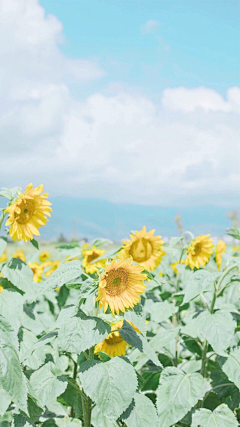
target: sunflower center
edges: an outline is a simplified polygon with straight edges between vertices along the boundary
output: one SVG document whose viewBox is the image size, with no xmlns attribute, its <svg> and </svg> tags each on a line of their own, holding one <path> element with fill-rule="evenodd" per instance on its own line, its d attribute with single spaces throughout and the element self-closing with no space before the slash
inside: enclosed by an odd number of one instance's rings
<svg viewBox="0 0 240 427">
<path fill-rule="evenodd" d="M 21 212 L 18 214 L 19 213 L 15 212 L 15 217 L 18 223 L 21 224 L 26 224 L 32 217 L 34 213 L 35 209 L 35 204 L 34 200 L 28 199 L 23 199 L 19 206 L 18 206 Z"/>
<path fill-rule="evenodd" d="M 98 258 L 99 256 L 97 253 L 93 252 L 93 253 L 87 256 L 87 262 L 90 263 L 94 260 Z"/>
<path fill-rule="evenodd" d="M 133 242 L 131 246 L 130 253 L 130 254 L 133 258 L 134 261 L 139 262 L 143 262 L 149 259 L 151 256 L 153 252 L 153 248 L 151 242 L 147 239 L 143 238 L 139 238 L 139 239 Z"/>
<path fill-rule="evenodd" d="M 128 283 L 128 273 L 123 268 L 120 268 L 111 270 L 107 273 L 105 277 L 107 283 L 106 286 L 105 290 L 107 294 L 112 295 L 118 295 L 122 293 L 127 287 Z"/>
<path fill-rule="evenodd" d="M 201 245 L 199 244 L 197 244 L 194 249 L 194 255 L 198 255 L 201 251 Z"/>
<path fill-rule="evenodd" d="M 108 345 L 115 345 L 123 341 L 123 339 L 119 333 L 117 332 L 118 333 L 113 333 L 109 334 L 109 335 L 105 340 Z"/>
</svg>

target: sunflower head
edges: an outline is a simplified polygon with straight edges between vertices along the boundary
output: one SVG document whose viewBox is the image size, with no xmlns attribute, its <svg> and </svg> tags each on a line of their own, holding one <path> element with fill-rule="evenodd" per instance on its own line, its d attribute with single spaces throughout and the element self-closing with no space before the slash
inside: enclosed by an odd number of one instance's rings
<svg viewBox="0 0 240 427">
<path fill-rule="evenodd" d="M 21 193 L 19 197 L 15 202 L 4 210 L 9 214 L 7 219 L 6 226 L 10 225 L 10 235 L 14 241 L 23 239 L 26 242 L 33 239 L 33 235 L 39 236 L 40 234 L 38 230 L 41 226 L 46 224 L 47 220 L 47 216 L 51 216 L 49 211 L 53 210 L 50 207 L 51 203 L 45 199 L 48 197 L 48 193 L 41 194 L 43 190 L 43 184 L 33 190 L 33 184 L 29 184 L 26 188 L 25 193 Z"/>
<path fill-rule="evenodd" d="M 123 339 L 118 331 L 123 325 L 123 320 L 121 320 L 111 325 L 111 331 L 115 331 L 109 334 L 106 339 L 105 339 L 100 343 L 95 346 L 94 353 L 97 354 L 100 352 L 103 352 L 107 354 L 111 357 L 122 356 L 124 356 L 126 352 L 127 342 Z M 127 320 L 128 323 L 133 327 L 135 331 L 141 333 L 131 321 Z"/>
<path fill-rule="evenodd" d="M 132 260 L 119 260 L 113 259 L 112 263 L 106 266 L 104 275 L 99 275 L 100 277 L 97 301 L 98 299 L 100 302 L 100 308 L 103 307 L 105 313 L 109 305 L 112 313 L 116 312 L 118 314 L 128 308 L 133 308 L 140 300 L 139 295 L 143 294 L 147 286 L 142 282 L 147 279 L 147 275 L 141 272 L 145 269 L 138 265 L 132 265 Z"/>
<path fill-rule="evenodd" d="M 188 248 L 188 253 L 187 257 L 185 261 L 185 265 L 189 265 L 191 269 L 198 268 L 199 270 L 200 266 L 204 267 L 207 263 L 208 262 L 210 257 L 213 252 L 212 247 L 214 246 L 211 238 L 209 238 L 210 234 L 206 235 L 201 235 L 196 238 L 191 244 Z"/>
<path fill-rule="evenodd" d="M 0 263 L 2 263 L 6 261 L 7 261 L 7 256 L 4 252 L 0 257 Z"/>
<path fill-rule="evenodd" d="M 20 250 L 16 251 L 12 256 L 12 258 L 16 258 L 21 260 L 26 263 L 26 260 L 24 252 L 21 248 Z"/>
<path fill-rule="evenodd" d="M 142 266 L 146 269 L 150 271 L 155 269 L 160 263 L 162 257 L 165 253 L 163 250 L 163 246 L 164 242 L 161 238 L 161 236 L 153 236 L 155 230 L 148 231 L 147 233 L 145 225 L 142 230 L 136 231 L 135 235 L 133 234 L 130 235 L 130 240 L 124 241 L 123 242 L 124 245 L 119 255 L 125 259 L 132 258 L 135 262 Z"/>
<path fill-rule="evenodd" d="M 42 262 L 43 262 L 49 259 L 50 257 L 50 253 L 47 251 L 42 251 L 39 256 L 39 260 Z"/>
<path fill-rule="evenodd" d="M 219 271 L 221 268 L 222 258 L 222 254 L 225 253 L 226 249 L 226 245 L 224 241 L 223 240 L 219 240 L 216 246 L 216 261 L 218 269 Z"/>
<path fill-rule="evenodd" d="M 106 259 L 102 259 L 98 261 L 94 262 L 93 261 L 101 256 L 105 253 L 105 250 L 96 249 L 95 245 L 92 249 L 84 249 L 82 252 L 84 256 L 83 261 L 82 259 L 82 264 L 85 269 L 86 273 L 88 273 L 93 274 L 93 273 L 98 271 L 98 268 L 103 268 L 106 262 Z"/>
<path fill-rule="evenodd" d="M 29 263 L 27 264 L 31 269 L 33 272 L 33 281 L 37 283 L 41 281 L 42 277 L 42 274 L 43 270 L 42 266 L 35 262 L 36 263 Z"/>
</svg>

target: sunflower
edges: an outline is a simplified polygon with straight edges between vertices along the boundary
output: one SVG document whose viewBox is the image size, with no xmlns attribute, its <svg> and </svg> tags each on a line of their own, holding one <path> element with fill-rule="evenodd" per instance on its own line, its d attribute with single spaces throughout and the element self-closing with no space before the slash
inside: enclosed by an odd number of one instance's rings
<svg viewBox="0 0 240 427">
<path fill-rule="evenodd" d="M 20 250 L 16 251 L 12 256 L 12 258 L 16 258 L 21 260 L 26 263 L 26 260 L 24 252 L 21 248 Z"/>
<path fill-rule="evenodd" d="M 42 266 L 35 262 L 36 263 L 29 263 L 27 264 L 31 269 L 33 272 L 33 281 L 37 283 L 41 281 L 42 277 L 42 274 L 43 270 Z"/>
<path fill-rule="evenodd" d="M 199 269 L 201 265 L 203 267 L 209 260 L 211 254 L 213 253 L 212 248 L 214 246 L 212 242 L 212 239 L 209 238 L 210 234 L 206 235 L 201 235 L 196 238 L 191 244 L 188 249 L 188 253 L 187 257 L 185 261 L 185 266 L 189 265 L 192 270 L 195 266 L 198 270 Z"/>
<path fill-rule="evenodd" d="M 103 352 L 109 355 L 110 357 L 123 356 L 125 355 L 127 346 L 127 342 L 123 339 L 118 331 L 123 325 L 123 320 L 121 320 L 111 325 L 111 331 L 115 331 L 116 332 L 111 332 L 103 341 L 95 346 L 94 353 L 97 354 L 100 352 Z M 135 326 L 132 322 L 127 320 L 127 321 L 135 330 L 136 331 L 140 333 L 140 332 Z"/>
<path fill-rule="evenodd" d="M 7 261 L 7 256 L 4 252 L 0 257 L 0 263 L 2 263 L 6 261 Z"/>
<path fill-rule="evenodd" d="M 42 264 L 42 268 L 49 267 L 50 267 L 44 274 L 44 276 L 49 277 L 50 277 L 53 272 L 60 266 L 61 262 L 58 260 L 54 261 L 46 261 L 46 262 Z"/>
<path fill-rule="evenodd" d="M 236 246 L 232 248 L 234 252 L 235 251 L 240 251 L 240 246 Z"/>
<path fill-rule="evenodd" d="M 0 285 L 0 293 L 4 290 L 3 286 Z M 1 276 L 1 275 L 0 274 L 0 276 Z"/>
<path fill-rule="evenodd" d="M 224 241 L 223 240 L 219 240 L 216 246 L 216 261 L 218 269 L 219 271 L 221 268 L 222 258 L 222 254 L 225 253 L 226 249 L 226 245 Z"/>
<path fill-rule="evenodd" d="M 91 249 L 84 249 L 82 252 L 84 256 L 83 261 L 82 259 L 82 264 L 85 269 L 86 273 L 88 273 L 93 274 L 93 273 L 98 271 L 98 268 L 103 268 L 106 262 L 106 259 L 102 259 L 93 263 L 92 262 L 96 259 L 103 255 L 106 251 L 104 250 L 97 249 L 95 246 Z"/>
<path fill-rule="evenodd" d="M 52 210 L 50 207 L 51 203 L 45 199 L 48 197 L 48 193 L 39 194 L 43 192 L 43 184 L 32 190 L 33 185 L 29 184 L 26 188 L 25 193 L 21 193 L 19 198 L 11 205 L 4 210 L 9 214 L 6 224 L 6 226 L 10 225 L 10 235 L 14 241 L 23 239 L 26 242 L 33 239 L 33 235 L 39 236 L 40 234 L 38 230 L 39 227 L 46 224 L 47 220 L 46 216 L 50 216 L 52 215 L 48 212 Z"/>
<path fill-rule="evenodd" d="M 111 264 L 106 265 L 105 272 L 103 275 L 98 273 L 100 277 L 98 293 L 98 297 L 96 301 L 100 300 L 100 308 L 103 307 L 105 313 L 109 305 L 112 313 L 116 312 L 118 315 L 120 311 L 124 312 L 126 308 L 133 308 L 140 300 L 139 295 L 143 294 L 147 286 L 142 282 L 147 279 L 147 275 L 142 273 L 144 269 L 143 267 L 136 265 L 132 265 L 132 260 L 119 260 L 113 259 Z"/>
<path fill-rule="evenodd" d="M 163 250 L 163 246 L 164 242 L 161 238 L 161 236 L 153 236 L 155 230 L 148 231 L 147 233 L 145 225 L 142 230 L 138 231 L 134 234 L 130 234 L 130 239 L 132 240 L 123 241 L 124 245 L 119 255 L 125 259 L 132 257 L 133 261 L 144 267 L 146 269 L 150 271 L 155 269 L 160 263 L 162 257 L 165 253 Z"/>
<path fill-rule="evenodd" d="M 178 270 L 177 267 L 178 263 L 179 265 L 179 261 L 177 261 L 173 263 L 172 262 L 171 266 L 175 274 L 177 275 Z M 183 260 L 182 259 L 180 264 L 185 264 L 185 261 Z"/>
<path fill-rule="evenodd" d="M 42 251 L 39 256 L 39 260 L 42 262 L 43 262 L 49 259 L 50 257 L 50 255 L 48 251 Z"/>
</svg>

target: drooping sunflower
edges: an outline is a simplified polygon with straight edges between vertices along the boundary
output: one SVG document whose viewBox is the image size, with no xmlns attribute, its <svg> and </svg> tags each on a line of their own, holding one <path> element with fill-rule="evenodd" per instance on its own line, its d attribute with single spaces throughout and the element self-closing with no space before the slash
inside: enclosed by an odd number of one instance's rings
<svg viewBox="0 0 240 427">
<path fill-rule="evenodd" d="M 33 235 L 39 236 L 40 234 L 38 230 L 41 226 L 46 224 L 47 220 L 47 216 L 51 216 L 52 215 L 48 212 L 52 210 L 50 207 L 51 203 L 45 199 L 48 197 L 48 193 L 39 194 L 43 192 L 43 184 L 32 190 L 33 185 L 29 184 L 26 188 L 25 193 L 21 193 L 19 198 L 11 205 L 4 210 L 9 214 L 6 224 L 6 226 L 10 225 L 10 235 L 14 241 L 23 239 L 26 242 L 33 239 Z"/>
<path fill-rule="evenodd" d="M 98 297 L 96 301 L 100 300 L 100 308 L 103 307 L 105 313 L 109 305 L 112 313 L 116 312 L 118 315 L 120 311 L 124 312 L 126 308 L 133 308 L 140 300 L 139 295 L 143 294 L 147 286 L 142 282 L 147 279 L 147 275 L 141 272 L 145 269 L 138 265 L 132 265 L 132 260 L 119 260 L 113 259 L 112 263 L 106 266 L 104 275 L 98 273 L 100 277 L 98 292 Z"/>
<path fill-rule="evenodd" d="M 226 245 L 224 241 L 223 240 L 219 240 L 216 246 L 216 261 L 218 269 L 219 271 L 221 268 L 222 258 L 222 254 L 225 253 L 226 249 Z"/>
<path fill-rule="evenodd" d="M 213 252 L 212 247 L 214 246 L 211 238 L 209 238 L 210 234 L 206 235 L 201 235 L 196 238 L 191 244 L 188 248 L 188 254 L 185 263 L 186 266 L 189 265 L 191 269 L 195 268 L 199 269 L 201 265 L 202 267 L 206 265 L 209 260 L 210 256 Z"/>
<path fill-rule="evenodd" d="M 7 261 L 7 256 L 4 252 L 0 257 L 0 263 L 2 263 L 6 261 Z"/>
<path fill-rule="evenodd" d="M 117 330 L 121 329 L 121 328 L 123 324 L 123 320 L 121 320 L 111 325 L 111 331 L 115 331 L 116 332 L 111 332 L 103 341 L 95 346 L 94 353 L 97 354 L 101 351 L 107 354 L 111 357 L 122 356 L 124 356 L 126 352 L 127 345 L 129 345 L 121 336 L 119 332 Z M 135 330 L 135 331 L 140 333 L 140 332 L 132 322 L 127 320 Z"/>
<path fill-rule="evenodd" d="M 130 240 L 123 241 L 124 246 L 120 252 L 120 256 L 126 259 L 132 258 L 135 262 L 142 266 L 149 271 L 153 270 L 160 264 L 162 257 L 165 253 L 163 250 L 163 246 L 164 242 L 161 238 L 161 236 L 153 236 L 155 230 L 148 231 L 147 233 L 145 225 L 142 230 L 138 231 L 134 234 L 130 234 Z"/>
<path fill-rule="evenodd" d="M 42 251 L 39 256 L 39 260 L 42 262 L 43 262 L 49 259 L 50 257 L 50 253 L 47 251 Z"/>
<path fill-rule="evenodd" d="M 82 264 L 85 269 L 86 273 L 88 273 L 93 274 L 93 273 L 98 271 L 98 268 L 103 268 L 106 262 L 106 259 L 102 259 L 93 263 L 92 262 L 96 259 L 103 255 L 106 251 L 104 250 L 97 249 L 95 246 L 91 249 L 86 249 L 82 250 L 84 257 L 82 261 Z"/>
<path fill-rule="evenodd" d="M 58 260 L 54 261 L 47 261 L 40 266 L 43 268 L 43 269 L 47 267 L 51 267 L 44 273 L 44 276 L 49 277 L 50 277 L 53 272 L 60 266 L 61 262 Z"/>
<path fill-rule="evenodd" d="M 12 255 L 12 258 L 16 258 L 21 260 L 26 263 L 26 260 L 25 255 L 23 249 L 21 249 L 17 251 Z"/>
<path fill-rule="evenodd" d="M 42 277 L 42 273 L 43 271 L 42 266 L 35 262 L 36 263 L 29 263 L 27 264 L 31 269 L 33 272 L 33 281 L 37 283 L 41 281 Z"/>
</svg>

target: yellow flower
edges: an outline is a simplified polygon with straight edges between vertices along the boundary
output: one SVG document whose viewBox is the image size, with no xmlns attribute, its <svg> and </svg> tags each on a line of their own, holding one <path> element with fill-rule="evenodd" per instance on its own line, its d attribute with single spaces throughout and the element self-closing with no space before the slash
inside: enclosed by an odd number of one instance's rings
<svg viewBox="0 0 240 427">
<path fill-rule="evenodd" d="M 0 257 L 0 263 L 7 261 L 7 256 L 4 252 Z"/>
<path fill-rule="evenodd" d="M 217 266 L 220 271 L 221 267 L 222 259 L 222 254 L 225 253 L 226 249 L 226 245 L 224 241 L 220 239 L 216 246 L 216 260 Z"/>
<path fill-rule="evenodd" d="M 59 267 L 61 262 L 58 260 L 52 262 L 50 261 L 48 261 L 42 264 L 43 269 L 44 268 L 50 266 L 48 267 L 52 267 L 51 268 L 47 270 L 44 274 L 44 276 L 49 277 L 50 277 L 53 272 Z"/>
<path fill-rule="evenodd" d="M 177 271 L 177 266 L 179 263 L 179 261 L 177 261 L 173 263 L 172 262 L 171 266 L 175 274 L 177 275 L 178 269 Z M 183 260 L 182 259 L 180 264 L 185 264 L 185 261 Z"/>
<path fill-rule="evenodd" d="M 50 257 L 50 255 L 48 251 L 42 251 L 39 256 L 39 260 L 42 262 L 43 262 L 49 259 Z"/>
<path fill-rule="evenodd" d="M 32 190 L 33 185 L 29 184 L 26 188 L 25 193 L 21 193 L 20 197 L 11 205 L 4 210 L 9 214 L 6 226 L 11 225 L 10 230 L 10 235 L 14 241 L 23 239 L 26 242 L 33 239 L 33 235 L 39 236 L 40 234 L 38 228 L 46 224 L 47 220 L 46 215 L 50 216 L 52 215 L 48 212 L 52 210 L 50 207 L 51 203 L 45 199 L 48 197 L 48 193 L 40 194 L 43 190 L 43 184 Z"/>
<path fill-rule="evenodd" d="M 24 251 L 21 249 L 17 251 L 12 255 L 12 258 L 16 258 L 22 260 L 24 262 L 26 262 L 26 257 L 25 259 Z"/>
<path fill-rule="evenodd" d="M 124 356 L 126 352 L 127 342 L 122 338 L 120 334 L 117 330 L 121 329 L 121 328 L 123 324 L 123 320 L 121 320 L 111 325 L 111 331 L 115 331 L 116 332 L 111 332 L 103 341 L 95 346 L 94 353 L 97 354 L 101 351 L 107 354 L 111 357 L 122 356 Z M 127 320 L 135 330 L 136 331 L 140 333 L 140 332 L 135 326 L 132 322 Z"/>
<path fill-rule="evenodd" d="M 120 311 L 124 312 L 126 308 L 131 308 L 140 301 L 139 295 L 143 294 L 147 286 L 142 282 L 147 279 L 147 275 L 142 273 L 143 267 L 136 265 L 132 265 L 132 260 L 119 260 L 113 259 L 112 263 L 106 266 L 103 276 L 98 273 L 100 277 L 98 293 L 98 297 L 96 301 L 100 300 L 100 308 L 103 307 L 105 313 L 109 305 L 112 313 L 116 312 L 118 315 Z"/>
<path fill-rule="evenodd" d="M 0 284 L 0 294 L 4 289 Z M 3 275 L 2 273 L 0 276 L 2 277 Z"/>
<path fill-rule="evenodd" d="M 209 238 L 210 234 L 206 235 L 201 235 L 196 238 L 191 244 L 188 249 L 188 253 L 187 257 L 185 261 L 185 265 L 189 265 L 191 269 L 197 268 L 198 270 L 201 265 L 203 267 L 209 260 L 210 256 L 213 252 L 211 248 L 214 246 L 212 242 L 212 239 Z"/>
<path fill-rule="evenodd" d="M 59 291 L 60 289 L 60 287 L 55 288 L 56 291 Z"/>
<path fill-rule="evenodd" d="M 240 246 L 235 246 L 234 248 L 233 246 L 233 251 L 240 251 Z"/>
<path fill-rule="evenodd" d="M 33 273 L 33 281 L 37 283 L 41 281 L 43 269 L 42 270 L 42 266 L 35 262 L 36 263 L 28 263 L 27 265 L 32 269 Z"/>
<path fill-rule="evenodd" d="M 160 263 L 162 257 L 165 253 L 162 246 L 165 242 L 161 238 L 161 236 L 153 236 L 155 230 L 148 231 L 147 233 L 145 225 L 142 230 L 136 231 L 135 235 L 130 234 L 130 239 L 132 240 L 123 241 L 124 245 L 119 255 L 125 259 L 129 259 L 131 256 L 134 261 L 148 270 L 154 270 Z"/>
<path fill-rule="evenodd" d="M 71 258 L 71 256 L 69 255 L 67 255 L 64 261 L 64 263 L 70 262 L 75 260 L 79 260 L 78 259 L 77 257 Z"/>
<path fill-rule="evenodd" d="M 103 268 L 106 262 L 106 259 L 102 259 L 92 264 L 91 264 L 93 261 L 101 256 L 105 253 L 105 250 L 96 249 L 95 245 L 92 249 L 87 249 L 89 250 L 84 249 L 82 252 L 84 256 L 83 261 L 82 259 L 82 264 L 85 269 L 86 273 L 88 273 L 93 274 L 93 273 L 98 271 L 98 268 Z"/>
</svg>

